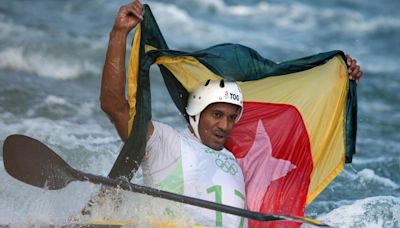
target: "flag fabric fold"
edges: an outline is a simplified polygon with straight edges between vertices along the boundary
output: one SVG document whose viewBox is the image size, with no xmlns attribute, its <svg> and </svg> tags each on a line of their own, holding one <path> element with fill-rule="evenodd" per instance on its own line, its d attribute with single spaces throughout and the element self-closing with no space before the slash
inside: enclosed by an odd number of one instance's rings
<svg viewBox="0 0 400 228">
<path fill-rule="evenodd" d="M 179 111 L 187 118 L 185 110 L 188 94 L 198 85 L 209 79 L 221 79 L 238 81 L 244 96 L 244 112 L 242 118 L 235 126 L 225 146 L 235 155 L 242 167 L 245 176 L 247 205 L 248 209 L 265 213 L 274 213 L 303 216 L 305 205 L 311 202 L 342 170 L 345 162 L 350 162 L 355 151 L 357 106 L 356 87 L 354 82 L 348 80 L 347 70 L 344 53 L 340 51 L 331 51 L 293 60 L 277 63 L 263 57 L 251 48 L 237 44 L 222 44 L 198 51 L 188 52 L 169 50 L 149 7 L 145 5 L 144 19 L 136 31 L 132 46 L 128 72 L 128 95 L 130 107 L 130 135 L 110 173 L 110 177 L 132 177 L 133 173 L 138 167 L 145 153 L 147 123 L 151 118 L 151 111 L 149 69 L 152 64 L 158 65 L 169 93 Z M 257 227 L 263 224 L 250 221 L 250 226 Z"/>
</svg>

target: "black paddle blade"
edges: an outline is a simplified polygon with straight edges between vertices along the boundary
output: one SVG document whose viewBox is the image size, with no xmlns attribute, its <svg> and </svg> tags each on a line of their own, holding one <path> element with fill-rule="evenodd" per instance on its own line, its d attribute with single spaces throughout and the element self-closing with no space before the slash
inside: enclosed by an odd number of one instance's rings
<svg viewBox="0 0 400 228">
<path fill-rule="evenodd" d="M 3 147 L 3 153 L 4 167 L 9 174 L 20 181 L 42 188 L 46 188 L 52 190 L 64 188 L 69 183 L 78 179 L 74 174 L 74 170 L 62 159 L 49 148 L 39 141 L 29 137 L 21 135 L 11 135 L 6 138 Z"/>
</svg>

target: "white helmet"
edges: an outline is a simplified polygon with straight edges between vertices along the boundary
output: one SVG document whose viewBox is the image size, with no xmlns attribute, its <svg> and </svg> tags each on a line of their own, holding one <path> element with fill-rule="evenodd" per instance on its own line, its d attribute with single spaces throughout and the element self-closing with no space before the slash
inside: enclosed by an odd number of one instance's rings
<svg viewBox="0 0 400 228">
<path fill-rule="evenodd" d="M 243 96 L 240 88 L 237 83 L 230 81 L 223 81 L 225 80 L 215 81 L 207 80 L 205 84 L 198 87 L 189 95 L 186 111 L 189 116 L 189 122 L 192 127 L 197 138 L 201 140 L 198 129 L 200 114 L 207 106 L 213 103 L 220 103 L 218 102 L 234 104 L 241 107 L 240 112 L 235 121 L 238 122 L 242 114 L 243 110 Z"/>
</svg>

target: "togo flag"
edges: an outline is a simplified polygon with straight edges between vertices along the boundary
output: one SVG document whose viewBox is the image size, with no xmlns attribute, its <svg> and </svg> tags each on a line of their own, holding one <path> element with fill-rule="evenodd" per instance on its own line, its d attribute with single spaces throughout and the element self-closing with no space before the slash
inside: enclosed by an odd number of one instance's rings
<svg viewBox="0 0 400 228">
<path fill-rule="evenodd" d="M 149 71 L 151 64 L 158 65 L 170 95 L 178 109 L 188 119 L 185 110 L 188 95 L 194 88 L 208 79 L 217 80 L 223 79 L 238 81 L 244 96 L 244 112 L 240 121 L 236 124 L 226 145 L 238 160 L 243 170 L 246 184 L 247 208 L 253 211 L 291 215 L 304 215 L 304 209 L 342 170 L 345 162 L 350 162 L 355 151 L 357 103 L 355 82 L 348 80 L 347 69 L 343 52 L 337 51 L 322 53 L 298 59 L 277 63 L 262 57 L 254 50 L 238 44 L 221 44 L 203 50 L 192 52 L 174 51 L 169 49 L 148 6 L 146 4 L 144 19 L 137 28 L 133 39 L 128 72 L 128 98 L 131 109 L 129 127 L 130 135 L 110 173 L 110 177 L 131 177 L 138 167 L 145 153 L 147 123 L 151 118 Z M 263 224 L 250 221 L 250 226 L 257 227 Z M 276 222 L 279 226 L 290 225 Z"/>
</svg>

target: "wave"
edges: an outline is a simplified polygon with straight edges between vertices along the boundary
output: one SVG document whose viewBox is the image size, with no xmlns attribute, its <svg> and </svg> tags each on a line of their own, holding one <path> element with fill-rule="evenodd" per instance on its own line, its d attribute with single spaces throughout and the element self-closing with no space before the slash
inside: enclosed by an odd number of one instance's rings
<svg viewBox="0 0 400 228">
<path fill-rule="evenodd" d="M 25 71 L 43 77 L 65 80 L 68 79 L 74 79 L 87 74 L 100 74 L 100 68 L 94 64 L 89 60 L 85 60 L 74 58 L 66 59 L 58 58 L 50 53 L 31 52 L 22 47 L 10 47 L 0 51 L 0 67 L 15 70 Z"/>
<path fill-rule="evenodd" d="M 369 227 L 398 227 L 400 223 L 400 199 L 395 197 L 389 196 L 377 196 L 354 201 L 352 204 L 340 206 L 339 208 L 335 209 L 328 213 L 318 218 L 326 223 L 335 227 L 358 227 L 362 228 Z"/>
<path fill-rule="evenodd" d="M 342 174 L 342 176 L 346 178 L 348 182 L 358 183 L 357 184 L 357 186 L 352 186 L 347 188 L 349 189 L 358 190 L 362 189 L 365 191 L 369 189 L 367 188 L 377 189 L 381 188 L 387 191 L 387 190 L 392 189 L 394 190 L 400 187 L 400 185 L 395 182 L 387 177 L 383 177 L 377 174 L 376 174 L 374 170 L 367 168 L 365 168 L 360 171 L 352 170 L 354 171 L 347 171 L 345 170 Z M 387 159 L 383 161 L 387 162 Z"/>
<path fill-rule="evenodd" d="M 222 0 L 214 0 L 210 1 L 196 0 L 188 2 L 184 0 L 176 0 L 171 3 L 161 3 L 158 1 L 148 1 L 149 5 L 156 12 L 156 16 L 160 17 L 160 21 L 174 21 L 187 20 L 184 24 L 189 25 L 199 21 L 205 22 L 211 24 L 225 24 L 226 26 L 236 30 L 248 30 L 248 28 L 254 29 L 255 34 L 260 29 L 259 25 L 263 25 L 266 33 L 271 26 L 286 30 L 297 31 L 320 30 L 321 26 L 326 30 L 349 32 L 353 34 L 357 34 L 361 32 L 372 32 L 379 31 L 384 28 L 396 31 L 400 26 L 400 18 L 396 15 L 375 16 L 371 17 L 368 12 L 359 10 L 355 7 L 353 8 L 342 5 L 332 5 L 330 6 L 318 4 L 296 3 L 273 3 L 262 1 L 252 4 L 245 3 L 237 4 L 228 4 Z M 193 25 L 188 27 L 195 28 Z M 197 31 L 193 30 L 194 34 Z M 252 36 L 252 34 L 247 35 Z"/>
<path fill-rule="evenodd" d="M 52 148 L 71 163 L 74 167 L 100 174 L 107 174 L 120 150 L 122 142 L 110 122 L 102 120 L 102 126 L 96 121 L 95 104 L 86 102 L 79 104 L 72 104 L 60 97 L 52 96 L 48 96 L 41 104 L 33 105 L 27 112 L 24 117 L 19 115 L 14 115 L 8 112 L 4 112 L 0 113 L 0 142 L 5 139 L 8 135 L 15 134 L 21 134 L 33 137 L 44 143 Z"/>
<path fill-rule="evenodd" d="M 168 43 L 172 49 L 194 50 L 201 49 L 220 43 L 240 43 L 256 50 L 266 57 L 276 61 L 286 60 L 321 52 L 340 49 L 356 58 L 363 67 L 364 72 L 379 73 L 395 73 L 400 69 L 396 61 L 398 50 L 389 43 L 382 42 L 386 37 L 381 34 L 391 34 L 399 38 L 400 18 L 397 14 L 377 15 L 367 10 L 359 10 L 355 2 L 348 5 L 333 3 L 322 4 L 306 3 L 252 1 L 252 3 L 240 2 L 236 4 L 226 3 L 231 1 L 206 1 L 196 0 L 188 2 L 184 0 L 176 0 L 172 1 L 148 1 L 150 6 Z"/>
<path fill-rule="evenodd" d="M 365 183 L 367 184 L 372 182 L 377 184 L 382 185 L 386 187 L 396 189 L 400 187 L 400 185 L 399 185 L 388 178 L 382 177 L 376 174 L 375 173 L 373 170 L 365 168 L 357 173 L 358 178 L 361 183 Z"/>
<path fill-rule="evenodd" d="M 284 39 L 280 36 L 269 34 L 269 29 L 261 29 L 257 28 L 249 22 L 247 16 L 241 16 L 242 19 L 236 17 L 239 9 L 231 9 L 232 13 L 228 14 L 214 16 L 210 15 L 200 17 L 195 15 L 186 9 L 176 5 L 153 2 L 150 6 L 165 37 L 172 49 L 197 50 L 221 43 L 239 43 L 250 46 L 259 50 L 264 50 L 270 47 L 291 47 L 292 51 L 304 51 L 308 47 L 299 43 L 294 46 L 289 41 Z M 239 24 L 235 25 L 228 21 L 234 21 Z"/>
<path fill-rule="evenodd" d="M 26 34 L 29 34 L 29 36 L 34 37 L 42 37 L 46 34 L 45 33 L 39 30 L 30 28 L 23 25 L 17 24 L 11 20 L 6 18 L 5 15 L 0 14 L 0 31 L 1 31 L 0 35 L 0 39 L 5 39 L 9 38 L 16 39 L 21 39 L 18 37 L 21 37 Z"/>
<path fill-rule="evenodd" d="M 397 72 L 399 68 L 395 58 L 389 59 L 377 56 L 374 50 L 366 50 L 363 46 L 383 33 L 396 33 L 400 27 L 400 18 L 396 15 L 372 15 L 366 10 L 361 11 L 357 8 L 338 4 L 323 4 L 253 1 L 249 3 L 238 1 L 234 4 L 230 1 L 216 0 L 195 0 L 191 1 L 181 0 L 167 1 L 146 1 L 152 9 L 165 36 L 172 49 L 195 50 L 226 42 L 239 43 L 249 46 L 263 53 L 267 53 L 269 58 L 284 54 L 290 58 L 333 49 L 343 49 L 359 56 L 375 56 L 372 63 L 365 57 L 364 71 L 373 72 Z M 59 9 L 63 19 L 56 24 L 50 23 L 38 16 L 39 22 L 34 22 L 35 26 L 20 24 L 0 15 L 0 39 L 6 43 L 11 43 L 11 48 L 0 48 L 0 67 L 8 68 L 30 72 L 40 76 L 58 79 L 74 79 L 86 74 L 99 74 L 102 63 L 94 63 L 86 58 L 60 57 L 44 49 L 37 54 L 26 47 L 20 47 L 20 43 L 30 43 L 33 39 L 37 46 L 42 38 L 49 39 L 50 36 L 73 47 L 77 43 L 94 50 L 104 50 L 108 39 L 108 31 L 119 4 L 124 2 L 105 2 L 102 7 L 92 3 L 74 4 L 67 4 Z M 83 15 L 79 14 L 80 10 L 95 7 L 100 13 L 89 12 Z M 78 48 L 70 47 L 63 47 L 64 51 L 75 56 Z M 104 18 L 98 19 L 97 24 L 91 19 L 99 14 L 104 14 Z M 52 28 L 50 30 L 42 29 L 48 27 Z"/>
</svg>

